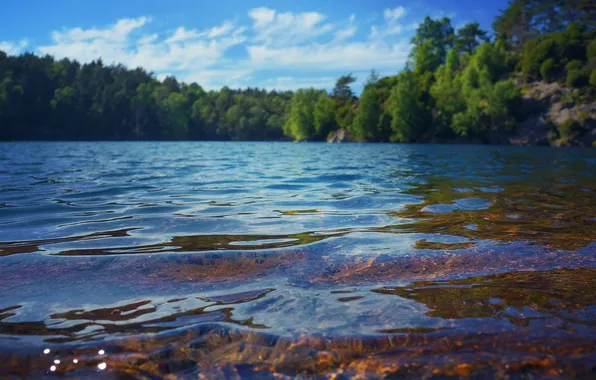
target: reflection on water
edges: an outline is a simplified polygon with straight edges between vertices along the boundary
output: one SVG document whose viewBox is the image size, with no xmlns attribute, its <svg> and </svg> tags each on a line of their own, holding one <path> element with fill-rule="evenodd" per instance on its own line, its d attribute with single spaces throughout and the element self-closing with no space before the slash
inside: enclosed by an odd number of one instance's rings
<svg viewBox="0 0 596 380">
<path fill-rule="evenodd" d="M 0 169 L 0 377 L 38 377 L 55 374 L 77 377 L 135 378 L 194 377 L 216 378 L 353 377 L 595 377 L 596 366 L 596 153 L 590 150 L 349 144 L 339 145 L 266 143 L 55 143 L 47 144 L 1 144 Z"/>
</svg>

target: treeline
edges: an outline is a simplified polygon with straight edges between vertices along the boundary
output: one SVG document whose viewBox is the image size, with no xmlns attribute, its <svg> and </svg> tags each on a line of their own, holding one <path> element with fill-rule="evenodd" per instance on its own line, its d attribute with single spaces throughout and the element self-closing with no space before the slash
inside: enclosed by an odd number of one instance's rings
<svg viewBox="0 0 596 380">
<path fill-rule="evenodd" d="M 278 93 L 255 89 L 235 90 L 224 88 L 220 91 L 205 91 L 195 83 L 188 85 L 179 82 L 171 76 L 160 82 L 142 69 L 129 70 L 122 66 L 105 66 L 100 60 L 83 65 L 67 59 L 56 61 L 50 56 L 39 57 L 30 53 L 15 57 L 0 53 L 0 140 L 40 139 L 67 140 L 135 140 L 139 139 L 158 140 L 266 140 L 283 138 L 283 126 L 292 92 Z"/>
<path fill-rule="evenodd" d="M 512 131 L 524 117 L 520 103 L 524 83 L 535 80 L 556 81 L 578 89 L 577 101 L 594 99 L 596 88 L 596 7 L 591 0 L 515 0 L 495 19 L 493 38 L 476 23 L 471 23 L 456 31 L 448 18 L 436 19 L 427 18 L 420 24 L 412 41 L 412 51 L 406 68 L 396 76 L 380 78 L 373 69 L 360 98 L 356 97 L 350 86 L 357 80 L 351 74 L 340 77 L 332 92 L 310 89 L 287 92 L 266 91 L 257 89 L 206 91 L 196 83 L 184 84 L 171 77 L 160 81 L 144 70 L 104 65 L 101 60 L 82 65 L 75 61 L 31 54 L 10 57 L 0 51 L 0 140 L 281 140 L 324 140 L 334 131 L 342 127 L 354 141 L 397 141 L 402 142 L 448 140 L 459 138 L 485 139 L 491 132 Z"/>
</svg>

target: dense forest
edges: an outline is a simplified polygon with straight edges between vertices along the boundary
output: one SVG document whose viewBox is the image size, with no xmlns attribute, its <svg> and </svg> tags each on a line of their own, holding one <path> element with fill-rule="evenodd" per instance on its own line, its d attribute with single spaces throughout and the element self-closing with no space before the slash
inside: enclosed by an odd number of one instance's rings
<svg viewBox="0 0 596 380">
<path fill-rule="evenodd" d="M 171 76 L 161 82 L 143 69 L 130 69 L 120 65 L 104 65 L 100 59 L 86 65 L 67 59 L 57 61 L 49 56 L 42 57 L 29 53 L 12 57 L 0 51 L 0 140 L 324 140 L 337 129 L 347 130 L 350 140 L 411 142 L 474 139 L 484 140 L 487 135 L 496 131 L 512 132 L 528 115 L 521 103 L 527 84 L 538 81 L 557 82 L 573 90 L 568 99 L 576 104 L 593 102 L 596 98 L 596 5 L 592 0 L 514 0 L 495 19 L 492 33 L 480 29 L 479 23 L 470 23 L 458 30 L 454 29 L 449 18 L 434 19 L 427 17 L 418 27 L 412 42 L 410 58 L 404 70 L 395 76 L 380 78 L 373 69 L 360 98 L 349 87 L 357 80 L 350 74 L 340 77 L 331 93 L 323 90 L 303 89 L 293 92 L 269 92 L 257 89 L 206 91 L 198 84 L 181 83 Z M 574 127 L 573 122 L 553 127 L 554 138 L 567 136 Z"/>
</svg>

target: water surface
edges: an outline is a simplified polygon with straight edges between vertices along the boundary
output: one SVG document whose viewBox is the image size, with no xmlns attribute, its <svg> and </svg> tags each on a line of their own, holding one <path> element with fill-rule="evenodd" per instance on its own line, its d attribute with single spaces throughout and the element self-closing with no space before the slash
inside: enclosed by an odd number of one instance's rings
<svg viewBox="0 0 596 380">
<path fill-rule="evenodd" d="M 0 145 L 0 377 L 101 377 L 162 378 L 168 376 L 218 378 L 257 378 L 444 377 L 455 376 L 536 377 L 596 377 L 596 154 L 595 150 L 468 146 L 357 144 L 229 143 L 106 143 L 5 143 Z"/>
</svg>

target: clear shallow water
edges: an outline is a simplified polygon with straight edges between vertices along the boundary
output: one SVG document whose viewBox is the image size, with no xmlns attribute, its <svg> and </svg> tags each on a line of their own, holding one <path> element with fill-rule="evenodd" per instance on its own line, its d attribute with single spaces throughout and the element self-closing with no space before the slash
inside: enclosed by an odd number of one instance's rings
<svg viewBox="0 0 596 380">
<path fill-rule="evenodd" d="M 219 378 L 436 376 L 593 377 L 596 367 L 596 151 L 474 146 L 252 143 L 0 143 L 0 377 L 42 376 L 162 378 L 170 374 Z"/>
</svg>

